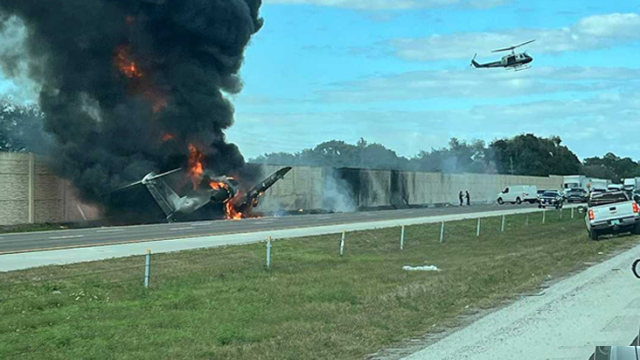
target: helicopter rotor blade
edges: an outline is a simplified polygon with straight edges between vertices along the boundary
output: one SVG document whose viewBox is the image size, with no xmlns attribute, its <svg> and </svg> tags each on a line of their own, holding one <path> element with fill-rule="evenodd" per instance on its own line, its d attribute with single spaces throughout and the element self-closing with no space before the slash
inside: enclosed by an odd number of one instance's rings
<svg viewBox="0 0 640 360">
<path fill-rule="evenodd" d="M 494 52 L 499 52 L 513 50 L 517 48 L 533 42 L 535 41 L 535 39 L 518 45 L 508 47 L 495 50 L 491 51 Z"/>
<path fill-rule="evenodd" d="M 512 46 L 510 47 L 499 49 L 494 50 L 491 52 L 498 52 L 507 51 L 515 49 L 516 48 Z"/>
<path fill-rule="evenodd" d="M 533 42 L 536 40 L 534 39 L 535 40 L 531 40 L 521 44 L 514 46 L 514 48 L 517 48 Z"/>
</svg>

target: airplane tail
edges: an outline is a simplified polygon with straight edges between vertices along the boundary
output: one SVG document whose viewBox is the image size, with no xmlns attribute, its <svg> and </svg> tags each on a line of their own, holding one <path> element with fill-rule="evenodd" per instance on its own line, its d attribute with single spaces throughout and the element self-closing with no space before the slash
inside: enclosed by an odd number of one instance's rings
<svg viewBox="0 0 640 360">
<path fill-rule="evenodd" d="M 148 181 L 162 178 L 182 170 L 181 168 L 173 170 L 160 174 L 150 173 L 143 178 L 143 180 L 138 181 L 121 187 L 116 189 L 110 192 L 112 193 L 128 189 L 134 187 L 138 185 L 144 184 L 145 181 Z"/>
<path fill-rule="evenodd" d="M 139 181 L 114 190 L 113 192 L 120 191 L 140 185 L 144 185 L 165 214 L 169 220 L 173 214 L 174 214 L 177 208 L 180 197 L 177 194 L 164 180 L 164 178 L 183 169 L 180 168 L 160 174 L 150 173 L 141 180 Z"/>
</svg>

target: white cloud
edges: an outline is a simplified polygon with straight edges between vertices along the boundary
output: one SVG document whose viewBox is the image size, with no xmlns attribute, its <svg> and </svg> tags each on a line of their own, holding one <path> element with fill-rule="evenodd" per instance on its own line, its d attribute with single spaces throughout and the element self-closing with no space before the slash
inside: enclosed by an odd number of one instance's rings
<svg viewBox="0 0 640 360">
<path fill-rule="evenodd" d="M 304 4 L 322 6 L 364 10 L 400 10 L 424 8 L 434 8 L 455 5 L 483 9 L 500 6 L 510 2 L 512 0 L 264 0 L 264 4 L 297 5 Z"/>
<path fill-rule="evenodd" d="M 599 37 L 612 37 L 616 38 L 620 37 L 624 37 L 636 39 L 640 38 L 640 15 L 633 13 L 623 14 L 615 13 L 606 15 L 592 16 L 582 19 L 578 23 L 575 27 L 575 30 L 579 33 Z"/>
<path fill-rule="evenodd" d="M 488 141 L 500 137 L 508 137 L 530 132 L 540 136 L 559 135 L 567 145 L 581 157 L 601 155 L 608 151 L 612 151 L 621 156 L 637 157 L 637 135 L 640 130 L 640 93 L 625 93 L 611 92 L 579 100 L 547 100 L 517 104 L 481 106 L 447 111 L 352 111 L 281 113 L 245 113 L 241 110 L 237 115 L 237 125 L 246 131 L 250 123 L 251 133 L 235 134 L 232 128 L 229 138 L 238 143 L 242 151 L 250 157 L 273 151 L 298 151 L 326 140 L 339 139 L 354 143 L 361 136 L 370 141 L 379 142 L 405 156 L 411 156 L 423 150 L 445 146 L 451 136 L 466 140 L 481 139 Z"/>
<path fill-rule="evenodd" d="M 391 40 L 389 43 L 397 55 L 405 59 L 423 61 L 468 58 L 475 52 L 487 56 L 491 50 L 518 44 L 531 39 L 536 39 L 535 43 L 528 45 L 537 54 L 562 52 L 603 48 L 640 40 L 640 15 L 634 13 L 624 14 L 615 13 L 611 14 L 591 16 L 582 19 L 571 27 L 543 29 L 516 29 L 497 32 L 459 33 L 444 35 L 435 34 L 425 38 L 408 38 Z"/>
<path fill-rule="evenodd" d="M 593 67 L 535 67 L 527 71 L 513 72 L 501 70 L 478 70 L 474 69 L 458 70 L 419 71 L 368 78 L 359 80 L 334 84 L 333 89 L 317 92 L 318 99 L 326 102 L 357 103 L 418 100 L 436 98 L 499 98 L 568 92 L 584 92 L 636 87 L 640 81 L 640 69 Z"/>
</svg>

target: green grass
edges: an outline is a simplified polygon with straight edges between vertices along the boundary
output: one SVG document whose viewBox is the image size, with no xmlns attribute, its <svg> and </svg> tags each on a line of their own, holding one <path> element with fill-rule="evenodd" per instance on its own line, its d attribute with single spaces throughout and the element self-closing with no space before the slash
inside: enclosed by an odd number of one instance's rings
<svg viewBox="0 0 640 360">
<path fill-rule="evenodd" d="M 34 232 L 43 231 L 62 230 L 66 230 L 70 228 L 65 225 L 59 224 L 45 223 L 40 224 L 32 224 L 10 225 L 4 225 L 0 226 L 0 233 L 13 233 Z"/>
<path fill-rule="evenodd" d="M 265 270 L 265 245 L 261 244 L 153 255 L 151 289 L 145 290 L 142 285 L 143 256 L 14 272 L 0 275 L 0 359 L 357 359 L 404 340 L 459 323 L 460 316 L 474 310 L 495 307 L 514 294 L 534 291 L 550 277 L 555 279 L 585 266 L 584 262 L 601 261 L 606 255 L 638 243 L 638 237 L 622 236 L 597 242 L 588 240 L 583 219 L 570 219 L 566 209 L 563 220 L 559 219 L 559 212 L 548 211 L 545 225 L 541 225 L 541 214 L 531 214 L 529 227 L 525 227 L 525 215 L 509 216 L 505 233 L 499 232 L 501 218 L 483 219 L 481 237 L 475 237 L 476 220 L 447 223 L 445 243 L 438 243 L 440 224 L 407 227 L 404 251 L 399 249 L 399 228 L 347 233 L 344 258 L 339 256 L 339 235 L 274 241 L 272 270 Z M 402 265 L 437 265 L 441 272 L 405 272 Z"/>
</svg>

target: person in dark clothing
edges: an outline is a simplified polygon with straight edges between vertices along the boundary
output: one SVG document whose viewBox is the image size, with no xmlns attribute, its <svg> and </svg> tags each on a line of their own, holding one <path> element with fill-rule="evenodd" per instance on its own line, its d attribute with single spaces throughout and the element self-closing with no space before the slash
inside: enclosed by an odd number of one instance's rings
<svg viewBox="0 0 640 360">
<path fill-rule="evenodd" d="M 468 191 L 466 191 L 466 198 L 467 206 L 470 206 L 470 195 Z"/>
<path fill-rule="evenodd" d="M 464 198 L 462 190 L 461 192 L 460 190 L 459 195 L 460 206 L 463 206 L 464 202 Z"/>
</svg>

